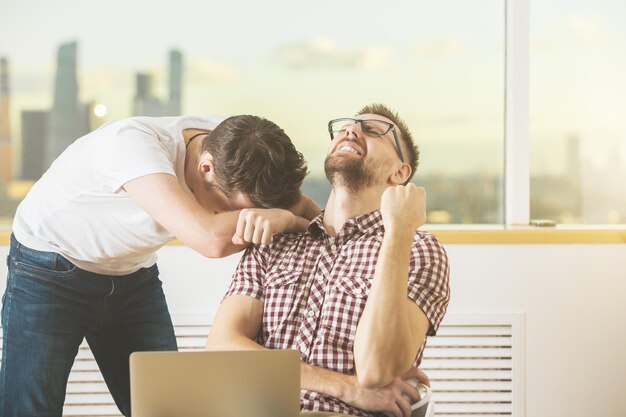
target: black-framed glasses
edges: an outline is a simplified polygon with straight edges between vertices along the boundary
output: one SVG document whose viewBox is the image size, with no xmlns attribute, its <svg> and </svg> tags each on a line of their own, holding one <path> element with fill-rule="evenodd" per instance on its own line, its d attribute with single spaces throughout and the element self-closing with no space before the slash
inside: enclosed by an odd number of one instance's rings
<svg viewBox="0 0 626 417">
<path fill-rule="evenodd" d="M 401 161 L 404 162 L 403 154 L 402 153 L 394 124 L 380 120 L 370 119 L 365 120 L 352 118 L 339 118 L 328 121 L 328 129 L 331 139 L 332 140 L 343 133 L 349 127 L 359 123 L 363 132 L 368 135 L 383 136 L 390 132 L 392 132 L 395 143 L 396 150 Z"/>
</svg>

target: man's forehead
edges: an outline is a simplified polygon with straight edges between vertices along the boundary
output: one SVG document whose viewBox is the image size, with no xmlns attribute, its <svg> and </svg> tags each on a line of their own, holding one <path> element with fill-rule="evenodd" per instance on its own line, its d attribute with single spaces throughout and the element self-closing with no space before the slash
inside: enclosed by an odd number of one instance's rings
<svg viewBox="0 0 626 417">
<path fill-rule="evenodd" d="M 380 120 L 389 123 L 394 124 L 393 121 L 383 116 L 376 114 L 366 113 L 368 114 L 362 114 L 354 117 L 357 119 L 362 120 L 372 120 L 372 119 L 376 120 Z"/>
</svg>

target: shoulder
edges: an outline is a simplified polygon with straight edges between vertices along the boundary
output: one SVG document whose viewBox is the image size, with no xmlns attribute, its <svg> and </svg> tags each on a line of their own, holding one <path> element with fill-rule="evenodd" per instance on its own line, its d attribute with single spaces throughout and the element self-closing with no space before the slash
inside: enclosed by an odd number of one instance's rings
<svg viewBox="0 0 626 417">
<path fill-rule="evenodd" d="M 257 262 L 272 263 L 277 262 L 282 259 L 292 258 L 298 255 L 302 248 L 300 244 L 305 238 L 306 234 L 304 233 L 278 233 L 273 235 L 271 243 L 267 245 L 254 245 L 247 248 L 243 258 L 255 259 Z"/>
<path fill-rule="evenodd" d="M 146 117 L 133 117 L 131 118 L 115 120 L 103 124 L 88 135 L 93 137 L 100 138 L 106 142 L 110 142 L 118 140 L 126 140 L 130 138 L 141 138 L 149 136 L 156 137 L 156 131 L 152 124 L 144 119 L 151 119 Z"/>
<path fill-rule="evenodd" d="M 299 232 L 301 233 L 277 233 L 272 236 L 272 240 L 270 245 L 267 245 L 274 251 L 282 251 L 287 250 L 295 245 L 303 239 L 306 235 L 306 233 Z"/>
<path fill-rule="evenodd" d="M 448 262 L 447 252 L 436 236 L 430 233 L 417 230 L 414 235 L 412 250 L 412 255 L 428 261 Z"/>
<path fill-rule="evenodd" d="M 228 116 L 220 115 L 191 115 L 187 116 L 180 116 L 177 120 L 178 124 L 182 125 L 185 127 L 192 127 L 208 129 L 212 130 L 229 117 Z"/>
</svg>

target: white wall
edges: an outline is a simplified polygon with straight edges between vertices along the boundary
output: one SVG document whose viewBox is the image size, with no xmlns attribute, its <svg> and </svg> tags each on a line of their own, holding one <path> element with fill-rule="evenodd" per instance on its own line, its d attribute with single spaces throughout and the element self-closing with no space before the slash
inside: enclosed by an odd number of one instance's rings
<svg viewBox="0 0 626 417">
<path fill-rule="evenodd" d="M 526 417 L 625 417 L 626 410 L 626 245 L 446 245 L 451 261 L 452 299 L 449 312 L 523 312 L 526 316 Z M 207 260 L 183 246 L 169 246 L 161 249 L 159 263 L 172 313 L 204 313 L 209 318 L 213 316 L 238 259 L 236 255 L 223 260 Z M 7 247 L 0 247 L 0 288 L 3 293 L 5 284 Z"/>
</svg>

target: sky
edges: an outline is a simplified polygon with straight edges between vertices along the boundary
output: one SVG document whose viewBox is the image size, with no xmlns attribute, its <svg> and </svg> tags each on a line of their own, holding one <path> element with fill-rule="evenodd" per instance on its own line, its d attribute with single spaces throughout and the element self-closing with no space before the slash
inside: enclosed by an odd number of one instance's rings
<svg viewBox="0 0 626 417">
<path fill-rule="evenodd" d="M 51 104 L 57 47 L 64 42 L 79 41 L 79 79 L 82 100 L 107 105 L 107 120 L 130 116 L 135 72 L 154 73 L 156 94 L 165 95 L 168 50 L 178 48 L 185 54 L 184 114 L 228 114 L 253 113 L 268 117 L 284 128 L 308 159 L 311 172 L 320 174 L 327 143 L 326 120 L 352 114 L 365 104 L 380 100 L 397 109 L 413 130 L 422 152 L 421 172 L 460 174 L 480 171 L 494 176 L 502 170 L 504 71 L 504 9 L 503 0 L 455 0 L 382 2 L 346 0 L 308 2 L 239 0 L 228 2 L 181 0 L 171 4 L 144 1 L 0 0 L 0 55 L 10 59 L 13 132 L 18 135 L 20 110 L 48 108 Z M 579 135 L 587 163 L 602 165 L 608 154 L 617 152 L 626 164 L 626 125 L 623 116 L 626 105 L 626 36 L 622 24 L 626 9 L 618 0 L 556 0 L 549 2 L 531 1 L 531 162 L 535 171 L 558 173 L 564 170 L 564 138 Z"/>
</svg>

